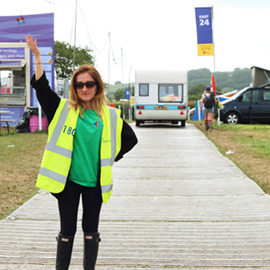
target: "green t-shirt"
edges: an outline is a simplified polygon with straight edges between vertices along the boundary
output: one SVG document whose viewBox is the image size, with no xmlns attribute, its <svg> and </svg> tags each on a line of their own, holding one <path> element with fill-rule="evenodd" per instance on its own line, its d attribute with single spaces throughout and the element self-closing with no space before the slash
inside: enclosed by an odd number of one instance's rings
<svg viewBox="0 0 270 270">
<path fill-rule="evenodd" d="M 99 168 L 100 156 L 100 147 L 103 128 L 103 122 L 100 118 L 98 114 L 92 110 L 84 110 L 83 114 L 83 118 L 79 116 L 76 127 L 76 131 L 74 136 L 72 160 L 71 165 L 69 178 L 72 181 L 83 186 L 92 187 L 96 187 Z"/>
</svg>

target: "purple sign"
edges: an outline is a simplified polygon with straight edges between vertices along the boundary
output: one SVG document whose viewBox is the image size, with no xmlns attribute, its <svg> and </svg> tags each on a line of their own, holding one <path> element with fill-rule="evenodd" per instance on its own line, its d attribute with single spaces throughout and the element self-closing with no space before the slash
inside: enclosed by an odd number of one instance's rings
<svg viewBox="0 0 270 270">
<path fill-rule="evenodd" d="M 15 122 L 10 122 L 9 126 L 16 126 L 16 124 L 20 119 L 22 116 L 24 112 L 24 107 L 0 107 L 0 111 L 10 111 L 10 113 L 5 114 L 1 114 L 1 120 L 15 120 Z"/>
<path fill-rule="evenodd" d="M 0 50 L 0 60 L 7 60 L 20 59 L 24 59 L 25 57 L 25 52 L 24 48 L 15 48 L 17 47 L 9 48 L 5 48 L 1 47 Z"/>
<path fill-rule="evenodd" d="M 43 14 L 22 15 L 12 16 L 0 16 L 0 43 L 25 43 L 24 35 L 31 34 L 35 38 L 37 38 L 38 44 L 41 51 L 41 58 L 46 75 L 51 85 L 52 89 L 54 89 L 54 13 L 47 13 Z M 17 60 L 24 59 L 24 56 L 21 58 L 16 58 L 16 55 L 25 55 L 24 48 L 13 48 L 11 50 L 17 49 L 19 53 L 14 53 L 14 59 L 13 57 L 13 53 L 5 52 L 0 53 L 0 60 Z M 35 90 L 31 88 L 31 92 L 30 105 L 36 107 L 38 106 Z M 34 57 L 31 51 L 30 58 L 30 71 L 32 77 L 35 69 Z M 6 49 L 10 49 L 12 48 L 2 48 L 1 46 L 0 50 Z M 13 111 L 14 107 L 9 109 Z"/>
<path fill-rule="evenodd" d="M 0 16 L 0 42 L 25 42 L 24 35 L 27 35 L 28 33 L 37 38 L 39 46 L 42 43 L 47 43 L 54 44 L 54 13 L 46 13 L 44 14 L 23 15 L 17 16 Z"/>
<path fill-rule="evenodd" d="M 8 67 L 11 66 L 9 67 L 14 66 L 20 66 L 21 65 L 21 61 L 0 61 L 0 67 L 3 66 Z"/>
</svg>

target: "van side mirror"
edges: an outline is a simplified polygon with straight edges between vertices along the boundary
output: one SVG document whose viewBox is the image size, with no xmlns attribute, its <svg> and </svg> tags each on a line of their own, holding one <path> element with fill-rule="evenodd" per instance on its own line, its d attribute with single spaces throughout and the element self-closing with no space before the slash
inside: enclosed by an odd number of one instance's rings
<svg viewBox="0 0 270 270">
<path fill-rule="evenodd" d="M 241 97 L 240 95 L 237 99 L 237 101 L 241 102 L 243 98 L 242 94 Z"/>
</svg>

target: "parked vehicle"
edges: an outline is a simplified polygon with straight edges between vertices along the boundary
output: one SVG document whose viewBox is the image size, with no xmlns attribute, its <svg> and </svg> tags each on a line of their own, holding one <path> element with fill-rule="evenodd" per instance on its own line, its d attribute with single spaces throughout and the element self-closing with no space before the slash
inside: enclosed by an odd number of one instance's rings
<svg viewBox="0 0 270 270">
<path fill-rule="evenodd" d="M 242 123 L 270 123 L 270 86 L 269 88 L 270 80 L 270 71 L 268 70 L 253 66 L 251 67 L 252 71 L 251 86 L 240 91 L 230 100 L 222 102 L 223 106 L 220 112 L 220 116 L 221 120 L 225 123 L 233 124 Z"/>
<path fill-rule="evenodd" d="M 176 125 L 181 120 L 181 126 L 184 126 L 188 116 L 187 112 L 188 106 L 188 100 L 187 71 L 136 71 L 135 76 L 135 112 L 136 126 L 139 126 L 147 121 L 156 122 L 169 122 Z"/>
<path fill-rule="evenodd" d="M 243 123 L 247 123 L 266 122 L 270 123 L 270 88 L 245 88 L 236 94 L 231 100 L 223 102 L 223 107 L 220 111 L 220 115 L 221 119 L 224 123 L 235 124 L 239 123 L 239 122 Z"/>
</svg>

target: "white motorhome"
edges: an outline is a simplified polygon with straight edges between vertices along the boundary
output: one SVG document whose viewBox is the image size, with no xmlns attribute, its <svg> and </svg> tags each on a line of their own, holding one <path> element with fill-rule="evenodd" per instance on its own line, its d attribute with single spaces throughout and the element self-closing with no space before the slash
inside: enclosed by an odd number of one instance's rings
<svg viewBox="0 0 270 270">
<path fill-rule="evenodd" d="M 177 125 L 180 120 L 181 122 L 181 126 L 185 126 L 188 114 L 187 112 L 188 106 L 188 86 L 187 71 L 143 71 L 137 70 L 135 73 L 135 108 L 134 112 L 135 114 L 136 126 L 139 126 L 147 121 L 156 122 L 170 122 Z"/>
</svg>

